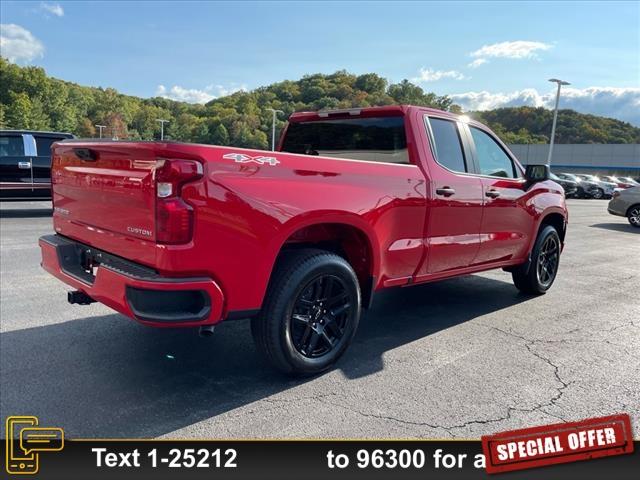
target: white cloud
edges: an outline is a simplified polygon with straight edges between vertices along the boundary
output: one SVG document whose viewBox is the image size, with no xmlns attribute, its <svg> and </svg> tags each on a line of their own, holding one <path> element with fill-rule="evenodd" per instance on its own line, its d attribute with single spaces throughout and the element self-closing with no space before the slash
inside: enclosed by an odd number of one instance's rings
<svg viewBox="0 0 640 480">
<path fill-rule="evenodd" d="M 582 113 L 587 113 L 620 119 L 640 126 L 640 88 L 596 87 L 591 87 L 582 89 L 566 87 L 561 90 L 560 109 L 573 109 Z M 450 95 L 454 102 L 462 106 L 464 110 L 486 110 L 501 107 L 520 106 L 524 105 L 538 107 L 553 108 L 555 99 L 555 88 L 545 93 L 540 93 L 535 89 L 524 89 L 517 91 L 502 93 L 493 93 L 486 91 L 461 93 Z"/>
<path fill-rule="evenodd" d="M 486 45 L 475 51 L 469 54 L 476 59 L 467 66 L 475 68 L 487 62 L 489 58 L 502 58 L 517 59 L 534 58 L 537 56 L 537 52 L 551 49 L 552 45 L 541 42 L 533 41 L 507 41 Z"/>
<path fill-rule="evenodd" d="M 246 86 L 242 85 L 234 85 L 227 87 L 220 85 L 211 84 L 203 89 L 190 89 L 175 85 L 168 89 L 163 85 L 158 85 L 156 92 L 156 96 L 189 103 L 195 103 L 204 104 L 216 98 L 234 93 L 241 90 L 246 90 Z"/>
<path fill-rule="evenodd" d="M 427 82 L 436 81 L 440 80 L 444 78 L 450 78 L 456 80 L 461 80 L 468 79 L 462 73 L 455 70 L 451 70 L 447 71 L 428 69 L 424 68 L 420 68 L 419 72 L 419 76 L 411 79 L 411 81 L 416 82 Z"/>
<path fill-rule="evenodd" d="M 40 8 L 46 12 L 47 12 L 58 17 L 63 17 L 64 15 L 64 10 L 63 8 L 60 4 L 56 3 L 51 3 L 43 2 L 40 4 Z"/>
<path fill-rule="evenodd" d="M 15 24 L 0 24 L 0 55 L 12 62 L 26 61 L 27 62 L 43 56 L 44 50 L 44 46 L 31 32 L 20 26 Z"/>
<path fill-rule="evenodd" d="M 220 85 L 211 84 L 206 87 L 205 90 L 214 94 L 215 98 L 231 95 L 239 91 L 247 91 L 247 86 L 244 84 L 239 85 L 237 84 L 232 84 L 227 87 Z"/>
<path fill-rule="evenodd" d="M 487 62 L 487 59 L 483 58 L 477 58 L 467 65 L 470 68 L 476 68 Z"/>
</svg>

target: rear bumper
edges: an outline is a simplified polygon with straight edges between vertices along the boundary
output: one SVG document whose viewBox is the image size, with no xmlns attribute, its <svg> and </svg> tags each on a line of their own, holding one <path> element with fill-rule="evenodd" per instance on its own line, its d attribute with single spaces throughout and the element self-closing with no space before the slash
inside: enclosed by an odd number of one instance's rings
<svg viewBox="0 0 640 480">
<path fill-rule="evenodd" d="M 222 320 L 224 297 L 220 288 L 212 279 L 203 277 L 191 278 L 173 278 L 161 277 L 153 270 L 91 247 L 58 235 L 48 235 L 40 238 L 39 242 L 42 254 L 42 267 L 63 282 L 121 313 L 144 324 L 161 327 L 196 326 L 215 324 Z M 88 264 L 94 264 L 93 274 L 85 268 Z"/>
</svg>

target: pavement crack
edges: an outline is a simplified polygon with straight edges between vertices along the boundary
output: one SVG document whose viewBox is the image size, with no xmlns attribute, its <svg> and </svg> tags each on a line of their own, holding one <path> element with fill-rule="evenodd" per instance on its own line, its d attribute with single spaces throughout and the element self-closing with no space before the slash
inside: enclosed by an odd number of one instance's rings
<svg viewBox="0 0 640 480">
<path fill-rule="evenodd" d="M 321 400 L 321 402 L 330 405 L 335 406 L 367 418 L 373 418 L 390 421 L 397 423 L 414 426 L 428 427 L 434 429 L 444 430 L 451 438 L 455 437 L 452 433 L 448 431 L 448 427 L 427 423 L 429 422 L 421 422 L 408 420 L 388 415 L 365 412 L 339 403 L 325 401 Z"/>
<path fill-rule="evenodd" d="M 544 356 L 535 350 L 534 346 L 539 343 L 562 343 L 575 341 L 576 340 L 564 339 L 550 341 L 535 339 L 531 339 L 521 335 L 493 326 L 484 326 L 523 341 L 525 347 L 529 353 L 551 367 L 555 381 L 559 386 L 555 387 L 556 393 L 545 402 L 538 403 L 531 408 L 508 407 L 508 416 L 504 419 L 508 418 L 512 410 L 526 412 L 530 413 L 536 411 L 540 411 L 565 421 L 562 417 L 559 417 L 548 412 L 545 408 L 553 406 L 561 399 L 564 394 L 566 389 L 574 383 L 574 381 L 565 381 L 560 375 L 559 370 L 559 366 L 554 363 L 550 358 Z"/>
</svg>

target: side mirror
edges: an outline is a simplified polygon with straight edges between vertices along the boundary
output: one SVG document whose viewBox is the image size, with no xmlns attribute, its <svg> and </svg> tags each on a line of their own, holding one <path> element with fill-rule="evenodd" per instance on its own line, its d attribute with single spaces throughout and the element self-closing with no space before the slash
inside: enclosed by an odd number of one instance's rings
<svg viewBox="0 0 640 480">
<path fill-rule="evenodd" d="M 525 172 L 525 179 L 528 187 L 536 183 L 545 181 L 550 179 L 550 167 L 545 164 L 540 165 L 527 165 Z"/>
</svg>

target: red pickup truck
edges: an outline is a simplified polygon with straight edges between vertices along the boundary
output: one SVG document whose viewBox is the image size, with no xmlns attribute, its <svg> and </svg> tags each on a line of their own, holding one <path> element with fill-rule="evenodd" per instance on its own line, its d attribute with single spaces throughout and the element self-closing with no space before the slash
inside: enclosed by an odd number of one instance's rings
<svg viewBox="0 0 640 480">
<path fill-rule="evenodd" d="M 256 345 L 276 367 L 287 373 L 315 373 L 329 368 L 343 353 L 355 334 L 362 309 L 370 305 L 374 292 L 384 288 L 411 285 L 498 268 L 511 271 L 516 287 L 530 294 L 543 294 L 554 282 L 565 237 L 567 214 L 562 187 L 550 180 L 546 165 L 523 167 L 489 128 L 465 117 L 427 108 L 408 106 L 389 106 L 335 111 L 293 113 L 275 152 L 216 146 L 162 142 L 62 141 L 53 146 L 52 177 L 55 234 L 40 238 L 43 268 L 76 290 L 69 292 L 69 302 L 83 304 L 98 301 L 146 325 L 197 327 L 208 333 L 221 321 L 251 317 Z"/>
</svg>

